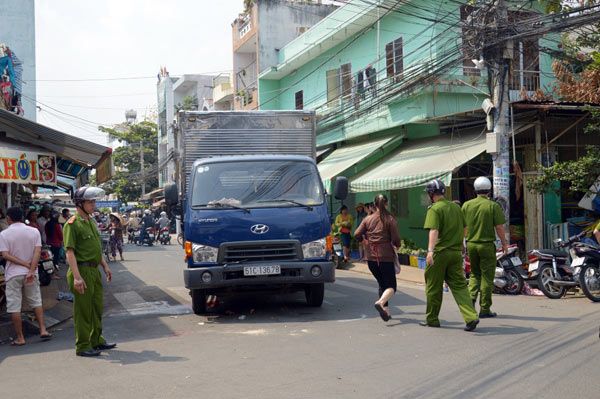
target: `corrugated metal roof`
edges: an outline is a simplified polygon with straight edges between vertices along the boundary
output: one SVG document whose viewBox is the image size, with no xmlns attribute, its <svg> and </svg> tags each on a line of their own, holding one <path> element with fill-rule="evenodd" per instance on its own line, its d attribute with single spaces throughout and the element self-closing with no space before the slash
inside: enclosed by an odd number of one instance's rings
<svg viewBox="0 0 600 399">
<path fill-rule="evenodd" d="M 68 159 L 86 166 L 95 166 L 106 156 L 112 152 L 112 149 L 56 130 L 34 122 L 8 111 L 0 109 L 0 131 L 5 131 L 7 136 L 21 141 L 25 141 L 44 148 L 56 153 L 59 157 Z"/>
</svg>

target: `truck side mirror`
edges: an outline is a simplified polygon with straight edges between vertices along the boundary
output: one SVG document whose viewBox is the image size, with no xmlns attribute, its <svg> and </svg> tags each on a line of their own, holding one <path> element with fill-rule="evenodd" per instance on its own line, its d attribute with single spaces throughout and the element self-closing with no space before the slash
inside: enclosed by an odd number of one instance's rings
<svg viewBox="0 0 600 399">
<path fill-rule="evenodd" d="M 337 176 L 334 183 L 334 196 L 337 200 L 341 200 L 342 201 L 346 199 L 348 195 L 348 180 L 346 177 L 342 176 Z"/>
<path fill-rule="evenodd" d="M 165 201 L 167 205 L 172 206 L 177 205 L 178 201 L 179 203 L 179 198 L 177 186 L 175 183 L 167 183 L 164 187 L 164 191 Z"/>
</svg>

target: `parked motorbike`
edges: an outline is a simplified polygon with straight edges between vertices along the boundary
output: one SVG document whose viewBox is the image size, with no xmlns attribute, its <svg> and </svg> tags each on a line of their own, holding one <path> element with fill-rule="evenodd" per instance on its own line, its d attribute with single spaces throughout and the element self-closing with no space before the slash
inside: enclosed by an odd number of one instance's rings
<svg viewBox="0 0 600 399">
<path fill-rule="evenodd" d="M 108 263 L 110 260 L 110 242 L 111 232 L 108 230 L 100 230 L 101 245 L 102 247 L 102 253 Z"/>
<path fill-rule="evenodd" d="M 511 295 L 517 295 L 522 291 L 524 284 L 524 279 L 527 278 L 527 274 L 522 267 L 522 262 L 517 252 L 519 247 L 515 244 L 509 246 L 506 254 L 505 255 L 502 249 L 497 249 L 496 254 L 497 261 L 494 282 L 494 287 L 500 292 Z M 471 271 L 469 257 L 465 256 L 465 273 L 468 280 Z"/>
<path fill-rule="evenodd" d="M 565 241 L 558 239 L 553 242 L 559 249 L 535 249 L 529 252 L 528 256 L 529 260 L 529 275 L 528 280 L 532 281 L 548 298 L 555 299 L 562 298 L 566 293 L 568 289 L 577 287 L 579 284 L 579 276 L 582 264 L 570 263 L 569 254 L 565 249 L 571 250 L 574 244 L 586 235 L 586 231 L 569 238 Z"/>
<path fill-rule="evenodd" d="M 170 246 L 171 238 L 169 228 L 170 227 L 164 227 L 162 228 L 161 228 L 159 233 L 158 240 L 159 240 L 161 244 L 166 245 L 164 244 L 169 244 Z"/>
<path fill-rule="evenodd" d="M 571 266 L 575 268 L 580 266 L 579 275 L 579 284 L 584 294 L 593 302 L 600 302 L 600 247 L 596 243 L 579 241 L 573 243 L 571 249 L 572 262 Z"/>
<path fill-rule="evenodd" d="M 52 252 L 48 246 L 43 246 L 41 250 L 40 259 L 38 263 L 38 274 L 39 282 L 41 286 L 46 286 L 51 283 L 54 272 L 54 264 Z"/>
<path fill-rule="evenodd" d="M 332 261 L 333 261 L 336 268 L 337 269 L 341 269 L 343 264 L 344 264 L 344 257 L 343 248 L 340 237 L 337 234 L 333 236 L 333 242 Z"/>
</svg>

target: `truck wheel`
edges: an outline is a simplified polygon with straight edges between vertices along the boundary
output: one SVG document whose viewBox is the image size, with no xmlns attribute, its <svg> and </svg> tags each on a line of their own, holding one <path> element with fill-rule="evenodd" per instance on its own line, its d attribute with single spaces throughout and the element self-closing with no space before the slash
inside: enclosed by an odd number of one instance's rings
<svg viewBox="0 0 600 399">
<path fill-rule="evenodd" d="M 202 315 L 206 313 L 206 302 L 207 296 L 205 290 L 195 289 L 191 291 L 192 303 L 192 307 L 194 314 L 198 315 Z"/>
<path fill-rule="evenodd" d="M 315 307 L 319 307 L 322 305 L 324 297 L 324 283 L 319 283 L 317 284 L 312 284 L 308 285 L 305 289 L 305 295 L 308 306 Z"/>
</svg>

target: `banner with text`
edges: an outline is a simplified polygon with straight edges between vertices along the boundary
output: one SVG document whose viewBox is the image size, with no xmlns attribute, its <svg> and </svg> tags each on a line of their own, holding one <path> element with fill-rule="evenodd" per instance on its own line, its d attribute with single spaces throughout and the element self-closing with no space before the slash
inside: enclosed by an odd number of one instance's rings
<svg viewBox="0 0 600 399">
<path fill-rule="evenodd" d="M 22 151 L 0 147 L 0 183 L 7 183 L 29 184 L 42 185 L 49 185 L 53 186 L 57 184 L 57 166 L 55 154 L 32 151 Z"/>
</svg>

